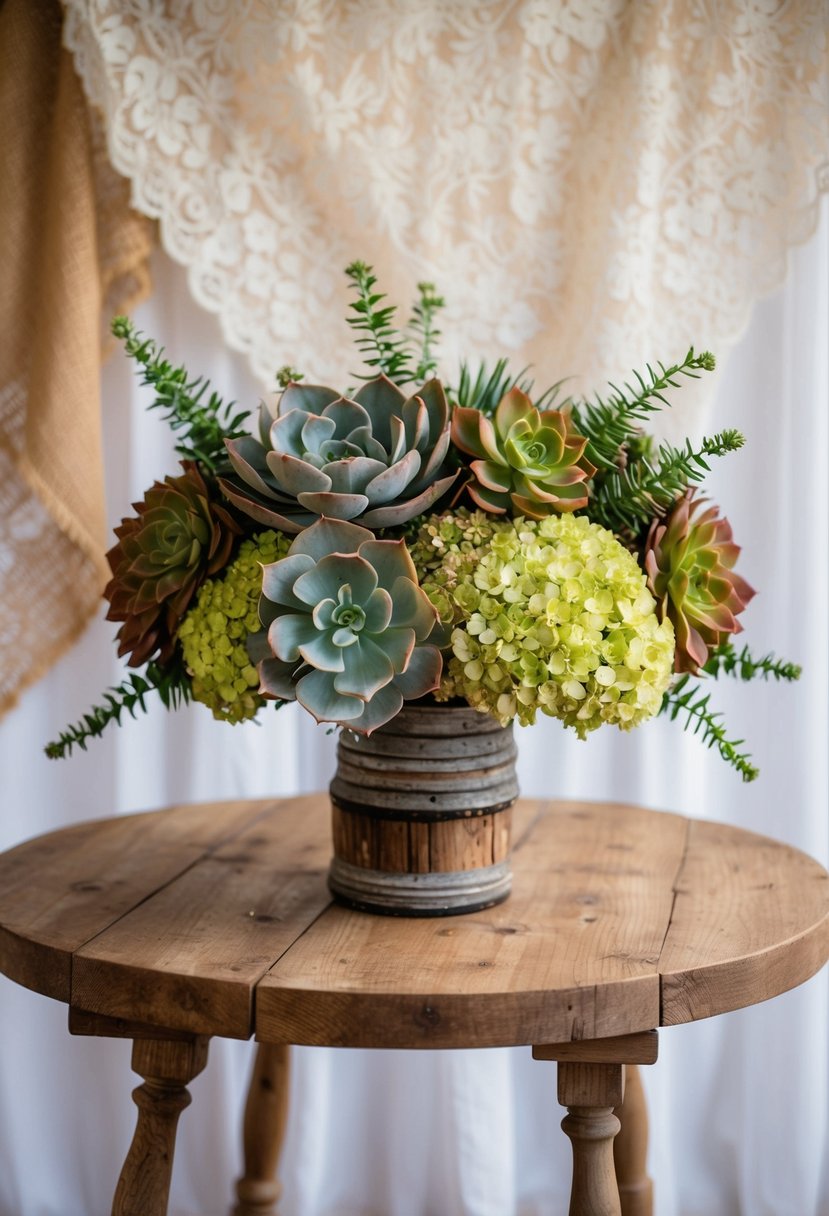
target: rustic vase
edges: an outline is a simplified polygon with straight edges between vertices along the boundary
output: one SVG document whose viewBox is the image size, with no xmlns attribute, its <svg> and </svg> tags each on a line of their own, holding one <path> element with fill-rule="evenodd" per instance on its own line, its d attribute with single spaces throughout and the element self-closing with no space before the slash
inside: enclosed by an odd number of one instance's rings
<svg viewBox="0 0 829 1216">
<path fill-rule="evenodd" d="M 362 910 L 391 915 L 438 916 L 478 910 L 506 900 L 511 888 L 510 851 L 511 808 L 518 794 L 512 727 L 501 727 L 494 719 L 469 708 L 433 704 L 406 706 L 394 719 L 368 737 L 343 728 L 339 737 L 336 774 L 331 784 L 334 853 L 328 884 L 339 901 Z"/>
</svg>

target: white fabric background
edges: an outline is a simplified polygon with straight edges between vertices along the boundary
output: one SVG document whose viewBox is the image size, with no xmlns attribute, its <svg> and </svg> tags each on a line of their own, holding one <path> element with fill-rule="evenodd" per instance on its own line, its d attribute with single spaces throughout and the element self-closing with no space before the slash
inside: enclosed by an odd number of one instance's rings
<svg viewBox="0 0 829 1216">
<path fill-rule="evenodd" d="M 721 685 L 715 692 L 734 733 L 747 736 L 763 770 L 760 781 L 748 787 L 675 725 L 654 722 L 629 737 L 607 731 L 582 744 L 551 721 L 519 733 L 521 780 L 525 793 L 625 799 L 754 828 L 829 860 L 827 713 L 827 493 L 829 374 L 829 216 L 825 202 L 821 229 L 811 243 L 793 252 L 790 277 L 782 291 L 758 305 L 743 341 L 722 363 L 709 430 L 738 425 L 747 433 L 748 446 L 717 469 L 711 483 L 745 549 L 740 570 L 762 591 L 745 615 L 753 649 L 772 649 L 804 664 L 804 679 L 795 687 Z M 560 1130 L 553 1065 L 532 1062 L 528 1049 L 448 1053 L 376 1053 L 303 1049 L 294 1052 L 291 1118 L 282 1167 L 284 1216 L 563 1216 L 567 1209 L 569 1146 Z M 825 972 L 797 990 L 762 1006 L 661 1034 L 661 1061 L 644 1075 L 652 1106 L 651 1171 L 656 1183 L 656 1216 L 829 1216 L 827 977 Z M 40 747 L 121 676 L 111 643 L 114 627 L 101 621 L 0 726 L 0 846 L 85 818 L 205 798 L 289 792 L 324 787 L 332 767 L 333 740 L 290 706 L 258 728 L 217 725 L 200 706 L 170 718 L 158 709 L 61 764 L 45 761 Z M 64 1007 L 0 980 L 0 1216 L 105 1216 L 134 1124 L 128 1044 L 69 1038 Z M 238 1131 L 252 1047 L 215 1041 L 207 1071 L 192 1086 L 194 1103 L 181 1120 L 171 1205 L 174 1216 L 225 1216 L 240 1163 Z M 115 523 L 154 478 L 174 465 L 162 422 L 144 412 L 125 360 L 116 357 L 104 371 L 110 517 Z M 156 294 L 137 316 L 141 327 L 165 338 L 168 349 L 242 402 L 255 402 L 260 391 L 241 358 L 223 348 L 216 322 L 192 305 L 182 271 L 160 256 L 155 267 Z M 569 369 L 544 368 L 550 380 Z"/>
</svg>

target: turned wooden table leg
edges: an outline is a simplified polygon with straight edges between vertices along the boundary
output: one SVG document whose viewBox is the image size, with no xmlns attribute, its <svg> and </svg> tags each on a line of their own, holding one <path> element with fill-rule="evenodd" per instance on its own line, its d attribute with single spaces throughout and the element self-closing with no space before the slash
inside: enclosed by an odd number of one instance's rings
<svg viewBox="0 0 829 1216">
<path fill-rule="evenodd" d="M 558 1100 L 569 1109 L 561 1127 L 572 1141 L 574 1165 L 573 1184 L 569 1216 L 652 1216 L 652 1186 L 646 1174 L 647 1118 L 644 1097 L 636 1064 L 655 1064 L 658 1054 L 658 1033 L 653 1030 L 594 1040 L 578 1040 L 533 1046 L 534 1059 L 558 1062 Z M 620 1125 L 623 1130 L 615 1144 Z"/>
<path fill-rule="evenodd" d="M 244 1115 L 244 1147 L 245 1173 L 236 1186 L 238 1201 L 232 1216 L 275 1216 L 282 1189 L 276 1175 L 288 1114 L 289 1082 L 289 1049 L 288 1045 L 261 1043 L 257 1051 Z"/>
<path fill-rule="evenodd" d="M 204 1069 L 207 1059 L 208 1039 L 198 1038 L 192 1041 L 134 1040 L 131 1066 L 145 1081 L 132 1094 L 139 1111 L 135 1133 L 118 1182 L 112 1209 L 112 1216 L 166 1216 L 172 1170 L 176 1131 L 179 1115 L 192 1100 L 185 1086 Z"/>
<path fill-rule="evenodd" d="M 653 1216 L 653 1185 L 646 1171 L 648 1139 L 648 1123 L 646 1102 L 639 1070 L 636 1065 L 628 1065 L 625 1069 L 625 1087 L 623 1103 L 614 1111 L 621 1123 L 621 1129 L 614 1142 L 613 1148 L 616 1174 L 620 1196 L 622 1216 Z"/>
<path fill-rule="evenodd" d="M 560 1062 L 558 1066 L 558 1101 L 569 1110 L 562 1122 L 562 1128 L 571 1140 L 573 1152 L 573 1176 L 569 1216 L 622 1216 L 613 1158 L 613 1140 L 621 1124 L 612 1109 L 622 1104 L 624 1089 L 623 1066 L 619 1064 L 569 1063 Z"/>
</svg>

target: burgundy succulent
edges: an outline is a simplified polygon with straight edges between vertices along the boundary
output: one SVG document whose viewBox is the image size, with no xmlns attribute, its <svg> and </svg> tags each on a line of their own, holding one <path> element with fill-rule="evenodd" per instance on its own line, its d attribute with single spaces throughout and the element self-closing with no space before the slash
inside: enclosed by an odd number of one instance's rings
<svg viewBox="0 0 829 1216">
<path fill-rule="evenodd" d="M 137 514 L 124 520 L 114 529 L 119 542 L 106 554 L 113 575 L 103 593 L 110 604 L 106 619 L 123 622 L 117 634 L 119 656 L 129 655 L 129 666 L 140 666 L 154 658 L 165 664 L 173 654 L 176 630 L 203 580 L 219 572 L 227 564 L 236 538 L 242 531 L 227 508 L 213 498 L 210 487 L 194 462 L 182 462 L 182 474 L 154 483 L 141 502 L 133 504 Z"/>
</svg>

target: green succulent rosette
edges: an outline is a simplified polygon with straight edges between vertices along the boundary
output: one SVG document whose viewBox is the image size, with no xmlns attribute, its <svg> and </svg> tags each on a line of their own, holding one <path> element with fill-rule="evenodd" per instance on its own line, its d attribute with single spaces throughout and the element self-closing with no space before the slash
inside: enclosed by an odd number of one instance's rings
<svg viewBox="0 0 829 1216">
<path fill-rule="evenodd" d="M 366 735 L 396 716 L 405 700 L 421 697 L 439 686 L 442 664 L 440 650 L 428 641 L 436 622 L 436 612 L 418 585 L 417 574 L 404 541 L 377 540 L 367 529 L 343 521 L 321 520 L 300 534 L 293 542 L 286 557 L 264 567 L 259 613 L 264 629 L 251 644 L 251 652 L 259 660 L 260 692 L 284 700 L 297 700 L 320 722 L 336 722 Z"/>
<path fill-rule="evenodd" d="M 204 476 L 195 462 L 183 461 L 180 474 L 153 484 L 140 502 L 134 504 L 136 515 L 122 520 L 115 532 L 119 542 L 106 553 L 112 575 L 103 592 L 110 605 L 106 619 L 123 622 L 118 632 L 118 656 L 129 655 L 128 665 L 140 666 L 154 658 L 163 666 L 173 657 L 176 631 L 203 580 L 223 569 L 242 530 L 225 505 L 218 501 L 215 485 Z"/>
<path fill-rule="evenodd" d="M 412 546 L 426 592 L 443 608 L 442 619 L 451 632 L 451 655 L 438 699 L 462 698 L 506 724 L 515 719 L 525 725 L 534 722 L 539 711 L 574 728 L 581 737 L 607 722 L 626 730 L 657 714 L 673 670 L 674 634 L 670 621 L 659 621 L 655 602 L 635 557 L 609 532 L 582 516 L 550 516 L 540 521 L 489 519 L 478 512 L 459 512 L 427 518 Z"/>
<path fill-rule="evenodd" d="M 709 659 L 709 647 L 717 646 L 725 637 L 743 631 L 738 617 L 756 592 L 733 568 L 740 553 L 728 521 L 719 517 L 717 507 L 695 497 L 692 489 L 680 498 L 666 519 L 654 521 L 646 541 L 644 561 L 650 587 L 658 601 L 661 614 L 673 623 L 676 637 L 675 671 L 697 674 Z"/>
<path fill-rule="evenodd" d="M 588 440 L 574 433 L 568 415 L 564 411 L 536 409 L 527 394 L 514 387 L 500 401 L 491 419 L 475 408 L 456 407 L 452 414 L 451 439 L 458 449 L 477 458 L 470 463 L 472 478 L 467 488 L 474 502 L 486 512 L 517 515 L 537 519 L 559 512 L 572 512 L 588 504 L 588 482 L 597 470 L 584 456 Z"/>
<path fill-rule="evenodd" d="M 256 521 L 295 534 L 321 518 L 358 520 L 368 528 L 384 528 L 398 525 L 427 510 L 450 487 L 458 473 L 443 475 L 442 467 L 449 445 L 449 408 L 441 383 L 433 378 L 409 398 L 384 375 L 365 383 L 351 400 L 326 387 L 290 383 L 281 396 L 275 420 L 264 407 L 260 419 L 260 442 L 251 436 L 227 441 L 227 451 L 235 475 L 221 480 L 222 489 L 230 501 Z"/>
<path fill-rule="evenodd" d="M 262 567 L 285 556 L 292 540 L 283 534 L 272 531 L 266 531 L 242 542 L 237 555 L 220 577 L 207 580 L 200 589 L 195 604 L 181 622 L 177 636 L 191 681 L 193 698 L 209 707 L 216 719 L 236 723 L 253 718 L 266 702 L 259 692 L 259 675 L 247 649 L 249 636 L 260 631 L 258 609 L 262 580 Z"/>
</svg>

